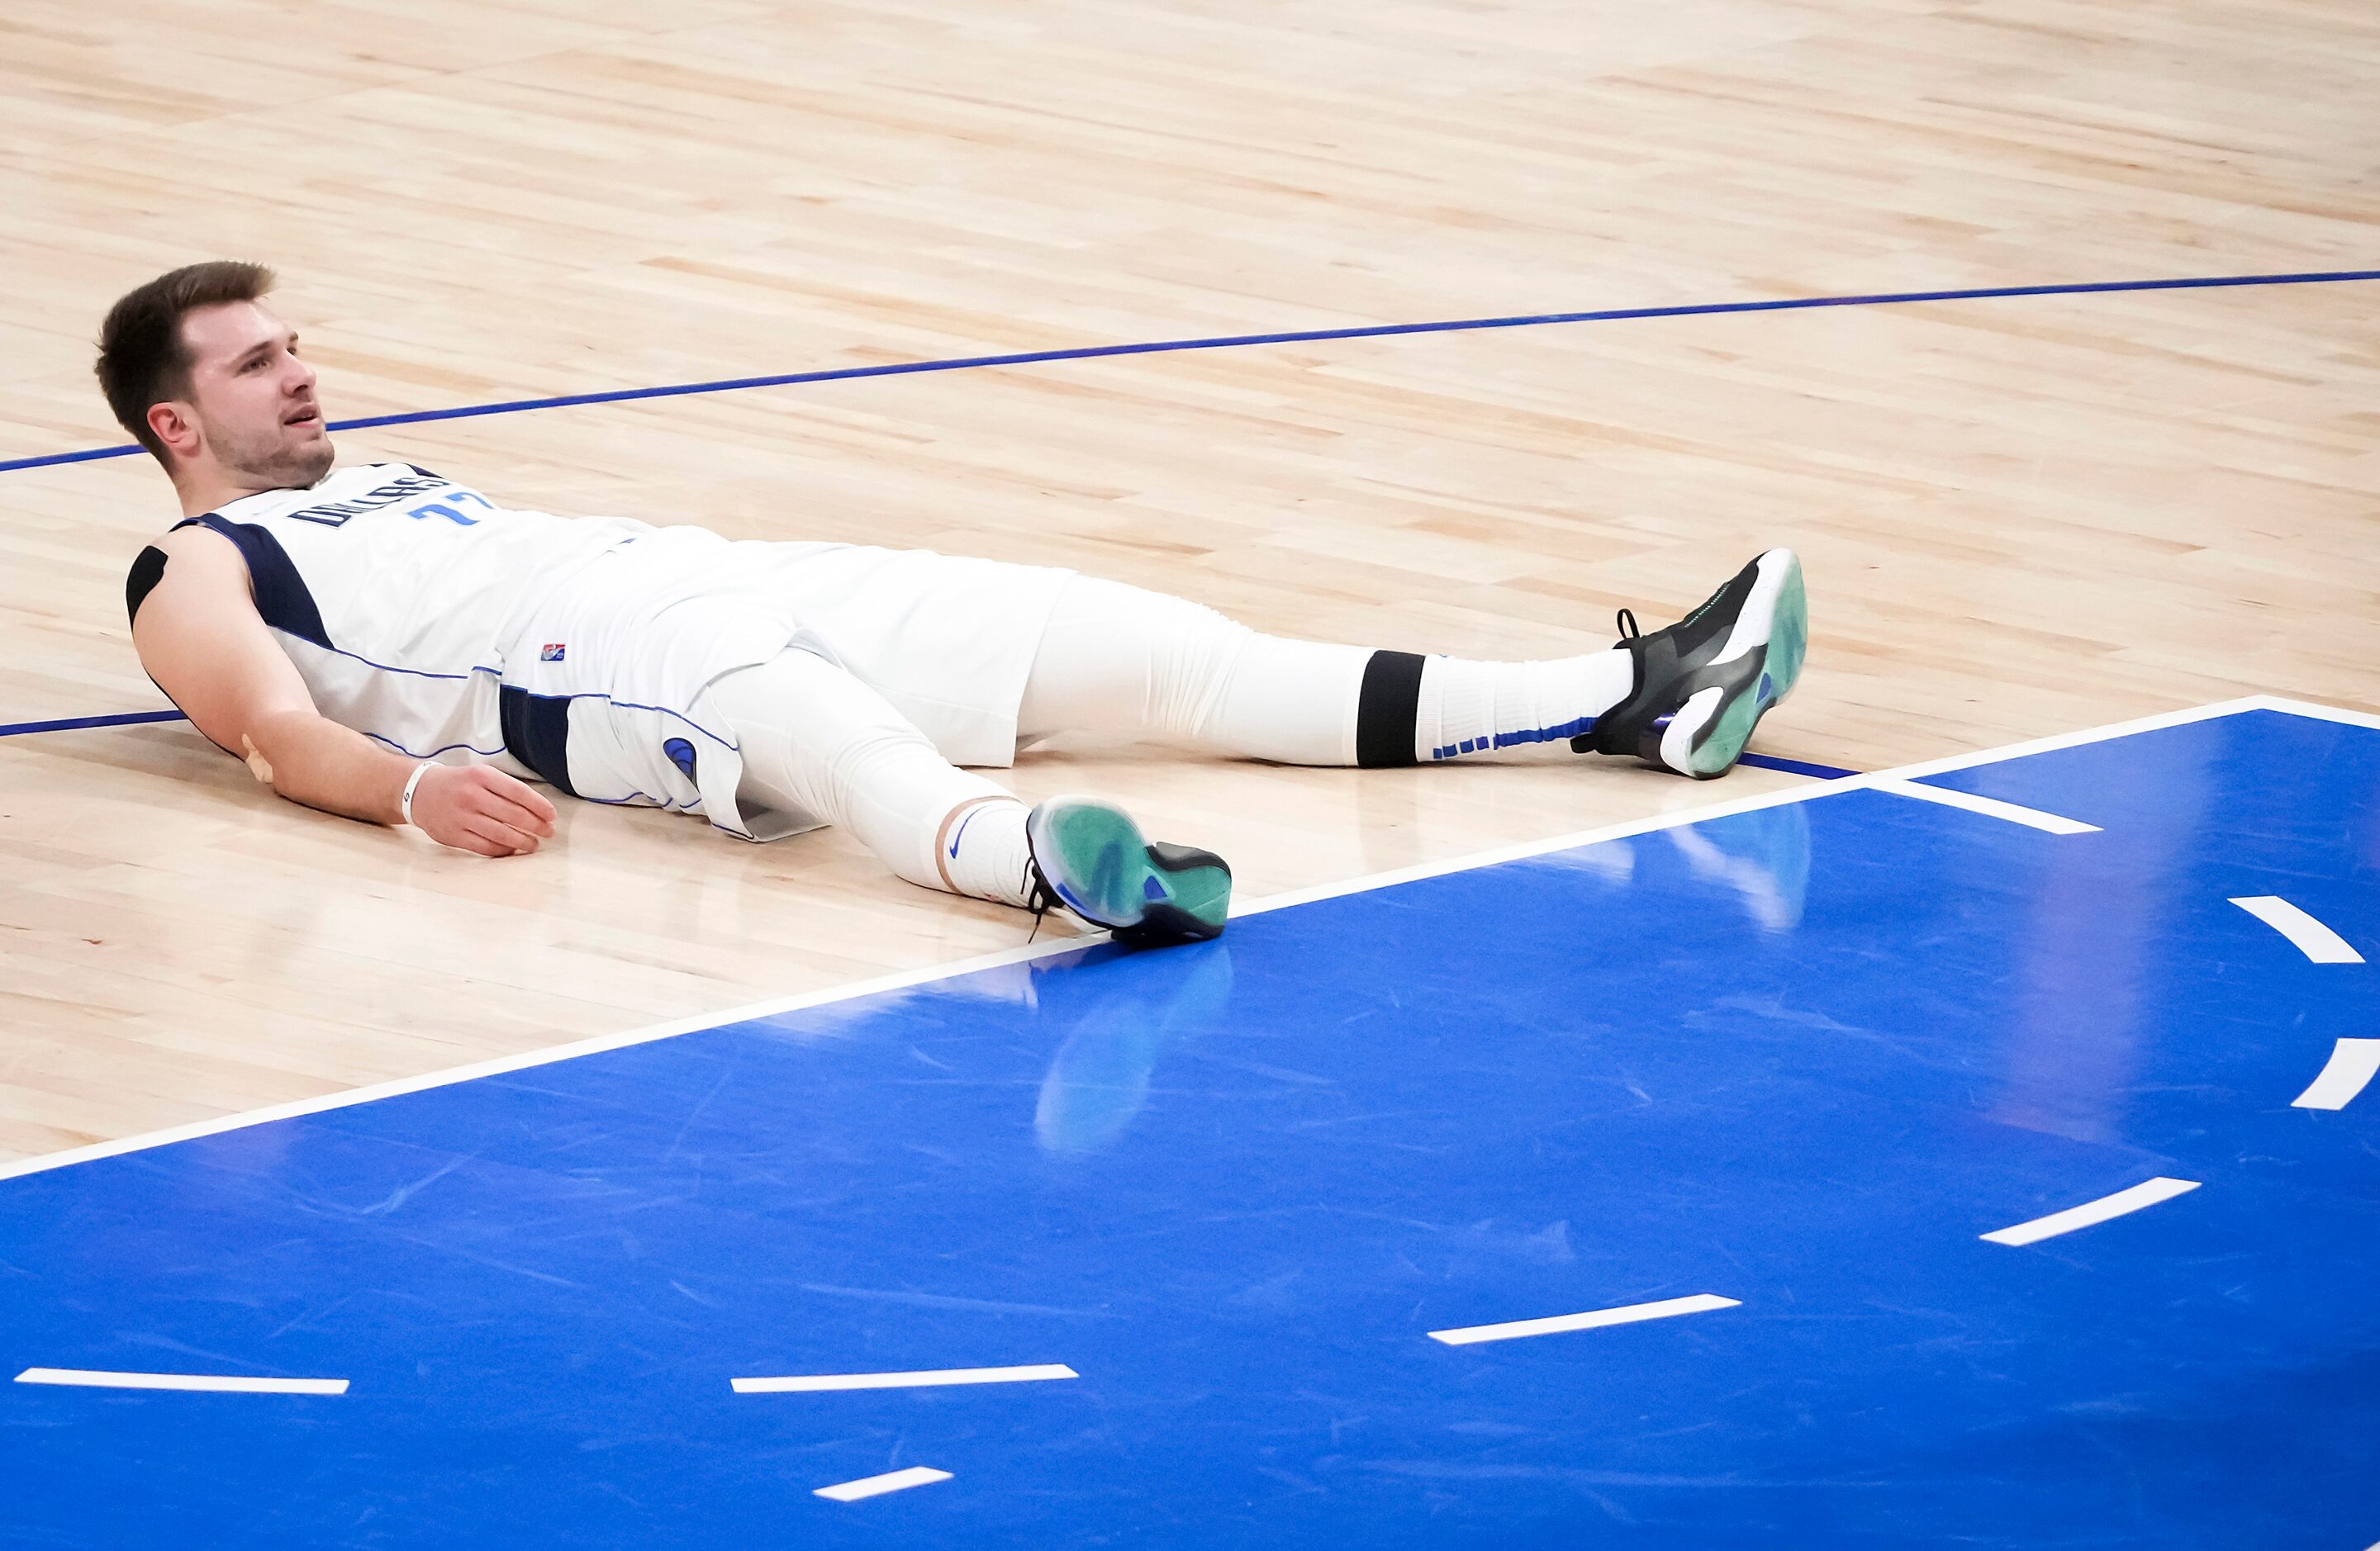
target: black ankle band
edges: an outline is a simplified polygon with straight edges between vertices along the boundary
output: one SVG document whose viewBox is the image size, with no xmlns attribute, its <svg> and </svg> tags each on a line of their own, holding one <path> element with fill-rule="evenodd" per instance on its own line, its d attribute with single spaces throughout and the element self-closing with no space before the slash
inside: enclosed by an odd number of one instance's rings
<svg viewBox="0 0 2380 1551">
<path fill-rule="evenodd" d="M 1378 649 L 1368 660 L 1360 688 L 1357 724 L 1357 764 L 1364 768 L 1406 767 L 1415 764 L 1415 743 L 1419 693 L 1426 659 L 1416 654 Z"/>
</svg>

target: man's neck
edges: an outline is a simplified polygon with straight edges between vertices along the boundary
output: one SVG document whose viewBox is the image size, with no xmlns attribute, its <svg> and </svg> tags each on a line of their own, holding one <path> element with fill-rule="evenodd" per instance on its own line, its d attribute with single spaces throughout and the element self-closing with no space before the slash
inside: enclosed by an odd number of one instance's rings
<svg viewBox="0 0 2380 1551">
<path fill-rule="evenodd" d="M 177 470 L 173 477 L 185 518 L 193 518 L 246 497 L 285 487 L 259 484 L 235 477 L 217 468 L 201 471 Z"/>
</svg>

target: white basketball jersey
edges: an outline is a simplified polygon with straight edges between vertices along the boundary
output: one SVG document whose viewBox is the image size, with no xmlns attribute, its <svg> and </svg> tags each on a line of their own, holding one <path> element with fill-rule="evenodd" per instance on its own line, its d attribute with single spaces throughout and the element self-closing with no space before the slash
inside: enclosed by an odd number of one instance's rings
<svg viewBox="0 0 2380 1551">
<path fill-rule="evenodd" d="M 569 518 L 499 507 L 476 491 L 408 465 L 370 465 L 338 469 L 310 488 L 261 492 L 176 526 L 204 526 L 235 542 L 248 562 L 256 606 L 302 675 L 322 714 L 407 755 L 425 758 L 465 752 L 488 759 L 504 752 L 497 702 L 507 650 L 520 626 L 552 588 L 605 551 L 651 530 L 648 524 L 615 518 Z"/>
<path fill-rule="evenodd" d="M 706 709 L 706 688 L 723 675 L 797 647 L 828 657 L 876 689 L 956 763 L 1004 765 L 1014 757 L 1017 709 L 1043 626 L 1067 572 L 908 551 L 833 543 L 733 541 L 701 528 L 500 508 L 480 492 L 409 465 L 341 468 L 310 489 L 261 492 L 189 521 L 230 539 L 247 560 L 256 608 L 302 676 L 321 714 L 412 757 L 489 761 L 594 801 L 648 805 L 702 814 L 718 827 L 751 839 L 786 830 L 787 815 L 759 823 L 739 806 L 740 752 L 735 732 Z"/>
</svg>

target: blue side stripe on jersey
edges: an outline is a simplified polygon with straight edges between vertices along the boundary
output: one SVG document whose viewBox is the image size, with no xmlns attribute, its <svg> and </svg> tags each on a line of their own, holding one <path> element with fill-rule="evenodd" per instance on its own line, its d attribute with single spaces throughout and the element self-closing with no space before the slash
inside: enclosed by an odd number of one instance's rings
<svg viewBox="0 0 2380 1551">
<path fill-rule="evenodd" d="M 620 709 L 647 711 L 672 718 L 722 747 L 740 752 L 740 745 L 732 738 L 703 726 L 674 708 L 620 700 L 601 692 L 579 692 L 563 696 L 540 697 L 561 700 L 586 698 L 602 700 Z M 502 668 L 477 664 L 462 673 L 405 668 L 382 663 L 346 649 L 331 647 L 324 649 L 376 671 L 449 682 L 461 682 L 477 673 L 501 677 Z M 492 755 L 499 750 L 476 750 L 471 751 Z M 452 747 L 470 747 L 467 744 Z"/>
<path fill-rule="evenodd" d="M 503 747 L 482 749 L 467 743 L 451 744 L 427 751 L 415 751 L 382 734 L 365 732 L 364 736 L 389 748 L 394 752 L 417 759 L 431 759 L 448 752 L 464 751 L 486 757 L 510 752 Z"/>
<path fill-rule="evenodd" d="M 256 526 L 228 522 L 212 512 L 176 524 L 175 529 L 200 525 L 229 539 L 240 551 L 249 572 L 254 602 L 260 615 L 267 625 L 334 651 L 315 600 L 281 544 L 267 529 Z"/>
<path fill-rule="evenodd" d="M 501 668 L 477 664 L 463 673 L 450 673 L 407 668 L 381 663 L 354 652 L 333 647 L 327 648 L 333 653 L 380 672 L 448 682 L 462 682 L 476 674 L 500 675 Z"/>
</svg>

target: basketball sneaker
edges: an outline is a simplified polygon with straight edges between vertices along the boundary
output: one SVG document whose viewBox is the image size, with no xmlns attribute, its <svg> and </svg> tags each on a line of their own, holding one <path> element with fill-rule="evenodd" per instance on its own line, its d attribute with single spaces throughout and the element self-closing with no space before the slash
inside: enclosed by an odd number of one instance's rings
<svg viewBox="0 0 2380 1551">
<path fill-rule="evenodd" d="M 1628 698 L 1597 719 L 1593 728 L 1571 739 L 1573 750 L 1631 757 L 1701 780 L 1722 775 L 1737 761 L 1760 717 L 1790 693 L 1798 678 L 1807 642 L 1807 604 L 1800 563 L 1792 551 L 1776 548 L 1760 555 L 1683 620 L 1651 635 L 1640 635 L 1632 611 L 1620 611 L 1621 643 L 1634 660 L 1635 687 Z"/>
<path fill-rule="evenodd" d="M 1222 932 L 1230 902 L 1231 872 L 1224 860 L 1207 851 L 1147 841 L 1132 818 L 1118 806 L 1096 797 L 1069 796 L 1048 799 L 1032 809 L 1027 819 L 1027 842 L 1035 876 L 1034 909 L 1060 903 L 1089 923 L 1111 929 L 1117 941 L 1136 947 L 1153 947 L 1210 939 Z"/>
</svg>

